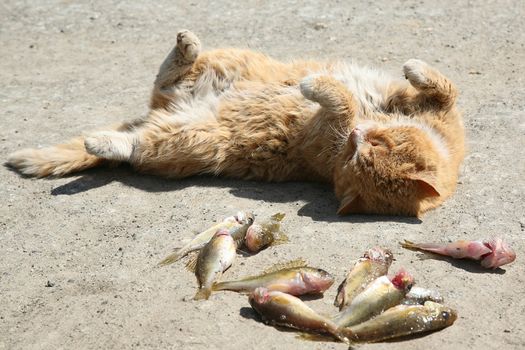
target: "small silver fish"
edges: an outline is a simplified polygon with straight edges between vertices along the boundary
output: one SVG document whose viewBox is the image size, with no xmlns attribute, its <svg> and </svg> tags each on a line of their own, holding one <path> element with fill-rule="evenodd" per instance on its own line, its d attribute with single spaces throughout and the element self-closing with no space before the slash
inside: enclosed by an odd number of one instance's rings
<svg viewBox="0 0 525 350">
<path fill-rule="evenodd" d="M 418 250 L 430 252 L 458 259 L 466 258 L 480 261 L 482 266 L 486 268 L 490 268 L 494 269 L 500 266 L 511 263 L 516 259 L 516 254 L 512 248 L 508 246 L 502 238 L 494 238 L 484 241 L 475 241 L 461 240 L 450 243 L 443 244 L 437 243 L 416 243 L 406 240 L 400 243 L 403 248 L 414 250 Z"/>
<path fill-rule="evenodd" d="M 457 318 L 457 314 L 455 310 L 438 303 L 428 301 L 423 305 L 399 305 L 391 308 L 374 318 L 354 326 L 341 329 L 344 336 L 349 339 L 351 343 L 372 342 L 378 342 L 399 337 L 420 333 L 434 331 L 442 329 L 452 325 Z"/>
<path fill-rule="evenodd" d="M 245 245 L 251 253 L 255 253 L 269 246 L 281 244 L 288 242 L 288 237 L 281 231 L 281 223 L 285 216 L 283 213 L 276 213 L 268 220 L 264 221 L 261 223 L 256 222 L 248 228 L 245 239 Z"/>
<path fill-rule="evenodd" d="M 349 305 L 333 317 L 333 321 L 340 327 L 345 327 L 355 325 L 365 321 L 400 303 L 408 292 L 414 283 L 413 277 L 402 268 L 391 280 L 386 276 L 381 276 L 371 283 L 366 289 L 353 299 Z"/>
<path fill-rule="evenodd" d="M 223 272 L 231 266 L 236 256 L 236 252 L 237 246 L 229 231 L 223 228 L 217 231 L 211 240 L 200 251 L 196 259 L 195 268 L 195 272 L 199 285 L 199 289 L 195 295 L 194 300 L 208 299 L 212 291 L 212 285 L 221 277 Z M 187 266 L 191 268 L 193 265 L 190 261 Z"/>
<path fill-rule="evenodd" d="M 340 331 L 336 324 L 328 318 L 324 317 L 313 310 L 297 297 L 278 291 L 271 291 L 262 287 L 256 289 L 249 297 L 250 304 L 257 312 L 266 323 L 287 327 L 309 332 L 331 335 L 344 342 L 348 340 L 341 335 Z"/>
<path fill-rule="evenodd" d="M 363 257 L 358 260 L 352 269 L 347 275 L 345 279 L 338 288 L 338 293 L 334 303 L 341 310 L 352 302 L 353 299 L 360 293 L 373 281 L 379 277 L 386 275 L 393 260 L 393 253 L 389 250 L 378 247 L 374 247 L 366 252 Z"/>
<path fill-rule="evenodd" d="M 322 293 L 330 287 L 334 282 L 334 278 L 327 272 L 321 269 L 308 267 L 305 261 L 299 259 L 282 264 L 275 265 L 270 269 L 257 276 L 251 276 L 237 280 L 220 282 L 213 285 L 213 290 L 227 290 L 239 292 L 252 292 L 259 287 L 264 287 L 270 290 L 274 290 L 283 292 L 297 296 L 307 294 L 315 294 Z"/>
</svg>

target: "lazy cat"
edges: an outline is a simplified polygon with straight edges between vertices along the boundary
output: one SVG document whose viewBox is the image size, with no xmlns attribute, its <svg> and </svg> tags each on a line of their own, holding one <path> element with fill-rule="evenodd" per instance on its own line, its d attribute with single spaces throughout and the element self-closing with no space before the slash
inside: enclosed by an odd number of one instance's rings
<svg viewBox="0 0 525 350">
<path fill-rule="evenodd" d="M 35 177 L 60 176 L 112 162 L 128 162 L 139 172 L 174 178 L 180 178 L 200 174 L 210 174 L 232 178 L 271 181 L 319 181 L 331 183 L 340 202 L 339 214 L 368 213 L 418 216 L 442 203 L 455 189 L 460 165 L 464 156 L 464 132 L 462 119 L 455 106 L 457 91 L 454 85 L 438 71 L 420 60 L 412 59 L 404 63 L 403 70 L 408 81 L 394 79 L 382 72 L 343 62 L 296 61 L 283 63 L 253 51 L 236 49 L 222 49 L 201 53 L 201 42 L 192 32 L 185 30 L 177 33 L 177 44 L 162 64 L 154 84 L 148 115 L 142 119 L 124 123 L 112 129 L 93 132 L 60 145 L 39 149 L 23 149 L 10 155 L 7 164 L 22 174 Z"/>
</svg>

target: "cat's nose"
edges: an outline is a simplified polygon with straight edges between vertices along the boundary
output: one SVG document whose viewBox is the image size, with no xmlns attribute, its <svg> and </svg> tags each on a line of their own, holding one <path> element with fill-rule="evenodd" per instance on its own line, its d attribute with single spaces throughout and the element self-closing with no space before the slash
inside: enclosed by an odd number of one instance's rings
<svg viewBox="0 0 525 350">
<path fill-rule="evenodd" d="M 350 136 L 353 140 L 354 142 L 358 142 L 362 137 L 363 136 L 363 132 L 361 128 L 356 127 L 351 131 Z"/>
<path fill-rule="evenodd" d="M 362 133 L 362 130 L 358 127 L 356 127 L 352 129 L 351 134 L 352 135 L 357 135 Z"/>
</svg>

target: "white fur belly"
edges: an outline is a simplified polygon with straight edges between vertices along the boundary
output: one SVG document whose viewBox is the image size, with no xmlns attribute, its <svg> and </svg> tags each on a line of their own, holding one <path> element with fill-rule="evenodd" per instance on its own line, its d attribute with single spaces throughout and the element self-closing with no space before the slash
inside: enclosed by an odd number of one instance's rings
<svg viewBox="0 0 525 350">
<path fill-rule="evenodd" d="M 386 94 L 389 86 L 394 79 L 384 72 L 366 67 L 362 67 L 354 64 L 346 64 L 342 63 L 334 69 L 332 75 L 338 80 L 345 84 L 352 93 L 356 101 L 360 105 L 361 112 L 366 114 L 380 111 L 385 102 Z"/>
<path fill-rule="evenodd" d="M 216 119 L 217 111 L 221 96 L 224 92 L 216 90 L 214 82 L 215 77 L 203 75 L 197 80 L 192 88 L 184 87 L 177 88 L 174 92 L 177 97 L 176 101 L 173 101 L 170 106 L 171 114 L 171 121 L 181 124 L 187 124 L 200 123 Z"/>
</svg>

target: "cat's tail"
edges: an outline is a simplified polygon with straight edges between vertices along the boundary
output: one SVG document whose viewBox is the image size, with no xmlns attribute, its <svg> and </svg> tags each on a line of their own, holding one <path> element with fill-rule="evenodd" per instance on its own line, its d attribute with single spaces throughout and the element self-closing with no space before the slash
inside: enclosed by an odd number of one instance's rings
<svg viewBox="0 0 525 350">
<path fill-rule="evenodd" d="M 50 147 L 39 149 L 22 149 L 11 154 L 8 158 L 5 164 L 14 169 L 23 175 L 36 177 L 61 176 L 98 166 L 106 161 L 102 158 L 98 157 L 87 152 L 84 144 L 85 140 L 84 137 L 77 137 L 66 143 Z"/>
<path fill-rule="evenodd" d="M 5 165 L 24 175 L 35 177 L 61 176 L 110 163 L 116 164 L 123 161 L 129 161 L 136 141 L 135 129 L 144 123 L 144 119 L 140 118 L 135 120 L 114 125 L 103 131 L 98 131 L 85 136 L 76 137 L 66 143 L 40 149 L 22 149 L 11 154 L 6 161 Z"/>
</svg>

